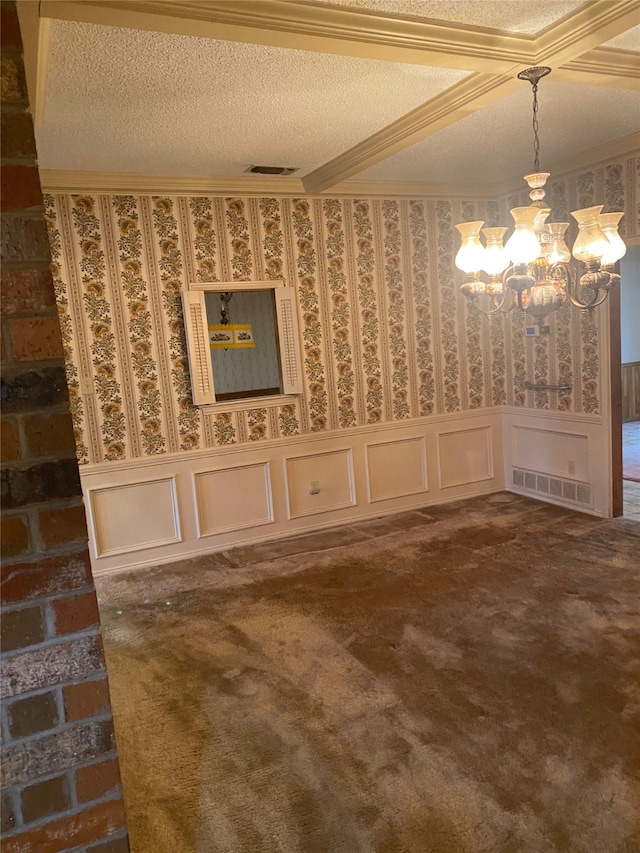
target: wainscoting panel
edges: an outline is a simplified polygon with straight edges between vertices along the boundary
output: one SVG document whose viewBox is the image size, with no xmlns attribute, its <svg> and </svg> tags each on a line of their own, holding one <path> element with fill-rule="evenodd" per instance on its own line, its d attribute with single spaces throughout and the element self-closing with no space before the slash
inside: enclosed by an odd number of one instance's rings
<svg viewBox="0 0 640 853">
<path fill-rule="evenodd" d="M 128 554 L 133 551 L 180 542 L 180 525 L 174 477 L 157 479 L 88 490 L 89 519 L 96 557 Z"/>
<path fill-rule="evenodd" d="M 600 416 L 536 412 L 532 410 L 516 410 L 512 408 L 505 412 L 504 421 L 505 488 L 553 503 L 605 517 L 610 513 L 610 486 L 611 456 L 610 429 L 606 420 Z"/>
<path fill-rule="evenodd" d="M 490 425 L 472 428 L 438 433 L 438 463 L 440 488 L 444 489 L 493 479 L 493 466 L 492 429 Z"/>
<path fill-rule="evenodd" d="M 589 451 L 587 435 L 515 425 L 512 430 L 512 458 L 514 467 L 542 472 L 559 477 L 570 477 L 577 480 L 589 481 Z"/>
<path fill-rule="evenodd" d="M 282 440 L 262 440 L 235 446 L 163 455 L 152 458 L 82 466 L 81 477 L 90 516 L 93 571 L 99 574 L 158 564 L 246 544 L 269 540 L 500 490 L 504 487 L 500 408 L 478 412 L 464 412 L 308 435 L 301 435 Z M 428 480 L 427 473 L 440 470 L 443 488 L 437 475 Z"/>
<path fill-rule="evenodd" d="M 366 445 L 366 457 L 368 492 L 368 499 L 370 503 L 428 492 L 426 442 L 424 435 L 413 438 L 398 439 Z"/>
<path fill-rule="evenodd" d="M 285 458 L 287 497 L 289 509 L 288 518 L 293 519 L 347 508 L 356 505 L 352 449 L 339 450 Z M 313 493 L 314 487 L 318 489 L 318 493 Z"/>
<path fill-rule="evenodd" d="M 242 529 L 273 523 L 274 519 L 269 466 L 269 462 L 259 462 L 254 464 L 229 467 L 216 470 L 200 471 L 193 474 L 194 491 L 199 538 Z"/>
</svg>

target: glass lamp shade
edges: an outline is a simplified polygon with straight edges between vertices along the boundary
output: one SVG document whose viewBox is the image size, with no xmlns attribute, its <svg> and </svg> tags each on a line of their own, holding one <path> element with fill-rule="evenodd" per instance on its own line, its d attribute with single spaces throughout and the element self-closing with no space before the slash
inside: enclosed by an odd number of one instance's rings
<svg viewBox="0 0 640 853">
<path fill-rule="evenodd" d="M 503 272 L 509 266 L 509 258 L 503 246 L 503 237 L 507 230 L 507 227 L 491 227 L 482 229 L 486 244 L 483 266 L 483 270 L 490 275 L 497 275 Z"/>
<path fill-rule="evenodd" d="M 521 207 L 510 210 L 515 223 L 515 230 L 505 245 L 505 249 L 509 258 L 514 265 L 527 265 L 533 261 L 539 256 L 541 251 L 539 241 L 534 230 L 535 221 L 540 211 L 534 207 Z"/>
<path fill-rule="evenodd" d="M 608 240 L 610 245 L 600 261 L 604 265 L 612 265 L 626 254 L 626 246 L 618 232 L 618 225 L 624 213 L 622 212 L 612 212 L 607 214 L 600 214 L 599 219 L 600 226 Z"/>
<path fill-rule="evenodd" d="M 483 269 L 485 257 L 485 249 L 480 240 L 480 231 L 484 222 L 482 221 L 461 223 L 455 226 L 462 238 L 462 242 L 455 258 L 455 263 L 458 268 L 467 274 L 476 273 Z"/>
<path fill-rule="evenodd" d="M 599 223 L 599 218 L 603 205 L 598 205 L 580 210 L 570 213 L 578 221 L 579 232 L 573 247 L 573 257 L 585 263 L 599 261 L 607 252 L 611 244 L 605 235 Z"/>
<path fill-rule="evenodd" d="M 571 253 L 564 240 L 564 235 L 570 223 L 565 222 L 560 222 L 558 223 L 548 223 L 547 226 L 550 236 L 550 240 L 544 248 L 544 256 L 549 264 L 553 264 L 562 262 L 567 264 L 571 258 Z"/>
</svg>

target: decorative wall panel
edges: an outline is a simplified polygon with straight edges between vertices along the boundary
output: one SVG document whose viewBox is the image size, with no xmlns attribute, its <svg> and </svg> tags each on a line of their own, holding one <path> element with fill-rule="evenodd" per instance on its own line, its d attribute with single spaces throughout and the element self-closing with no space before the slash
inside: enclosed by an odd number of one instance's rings
<svg viewBox="0 0 640 853">
<path fill-rule="evenodd" d="M 88 490 L 89 520 L 97 558 L 180 542 L 181 538 L 179 516 L 174 477 L 114 485 Z"/>
<path fill-rule="evenodd" d="M 198 534 L 198 538 L 271 523 L 274 521 L 269 465 L 268 461 L 254 464 L 230 467 L 217 470 L 199 471 L 193 474 Z"/>
<path fill-rule="evenodd" d="M 79 461 L 88 463 L 137 458 L 375 425 L 501 405 L 570 413 L 597 414 L 602 410 L 598 337 L 604 312 L 581 313 L 566 305 L 552 317 L 549 337 L 526 338 L 521 316 L 487 319 L 472 310 L 460 294 L 461 276 L 452 263 L 458 246 L 454 223 L 466 219 L 509 222 L 508 208 L 528 201 L 517 194 L 487 202 L 441 200 L 72 195 L 55 193 L 45 199 Z M 303 391 L 298 404 L 270 405 L 206 416 L 192 404 L 180 296 L 187 281 L 265 280 L 280 279 L 296 289 L 304 368 Z M 626 209 L 621 230 L 629 236 L 640 235 L 638 172 L 640 158 L 631 157 L 565 178 L 552 179 L 549 192 L 556 218 L 602 197 L 608 207 Z M 574 384 L 572 393 L 553 394 L 525 390 L 525 381 Z"/>
<path fill-rule="evenodd" d="M 285 459 L 288 517 L 292 519 L 339 510 L 356 505 L 356 498 L 353 465 L 352 450 L 346 449 L 291 457 Z"/>
<path fill-rule="evenodd" d="M 562 477 L 569 477 L 583 481 L 589 481 L 589 448 L 587 435 L 572 433 L 565 431 L 551 430 L 522 426 L 514 426 L 512 432 L 512 463 L 514 467 L 522 468 Z"/>
<path fill-rule="evenodd" d="M 445 489 L 488 480 L 494 477 L 493 465 L 492 428 L 489 426 L 438 433 L 438 455 L 440 488 Z"/>
<path fill-rule="evenodd" d="M 428 492 L 427 472 L 426 443 L 424 436 L 414 438 L 402 439 L 368 444 L 366 448 L 366 459 L 369 503 Z"/>
</svg>

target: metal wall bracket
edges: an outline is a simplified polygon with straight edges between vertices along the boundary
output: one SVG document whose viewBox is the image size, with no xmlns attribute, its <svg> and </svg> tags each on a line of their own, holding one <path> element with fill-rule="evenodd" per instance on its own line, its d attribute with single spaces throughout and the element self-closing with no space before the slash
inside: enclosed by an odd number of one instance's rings
<svg viewBox="0 0 640 853">
<path fill-rule="evenodd" d="M 572 385 L 566 384 L 535 384 L 529 381 L 525 381 L 525 390 L 544 391 L 568 392 L 572 391 Z"/>
</svg>

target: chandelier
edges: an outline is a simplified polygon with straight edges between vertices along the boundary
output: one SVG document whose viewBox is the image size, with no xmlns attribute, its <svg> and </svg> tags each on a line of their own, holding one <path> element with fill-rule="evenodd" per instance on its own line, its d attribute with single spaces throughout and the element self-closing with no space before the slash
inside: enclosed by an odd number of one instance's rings
<svg viewBox="0 0 640 853">
<path fill-rule="evenodd" d="M 609 290 L 619 282 L 619 275 L 614 272 L 614 265 L 626 253 L 626 247 L 617 230 L 623 212 L 602 213 L 603 205 L 592 206 L 570 213 L 578 224 L 578 234 L 571 252 L 564 239 L 569 222 L 546 222 L 552 211 L 545 205 L 545 184 L 551 173 L 540 172 L 539 161 L 538 115 L 538 81 L 552 71 L 548 66 L 528 68 L 517 75 L 533 85 L 534 172 L 523 177 L 530 189 L 531 206 L 513 208 L 510 213 L 514 221 L 514 231 L 503 246 L 506 227 L 483 227 L 484 221 L 466 222 L 455 225 L 463 240 L 455 259 L 456 266 L 466 274 L 461 290 L 483 313 L 491 315 L 501 311 L 505 313 L 517 305 L 520 311 L 528 313 L 540 323 L 567 300 L 580 309 L 593 309 L 607 298 Z M 540 331 L 549 331 L 548 326 L 541 326 Z M 571 255 L 579 264 L 572 262 Z"/>
</svg>

